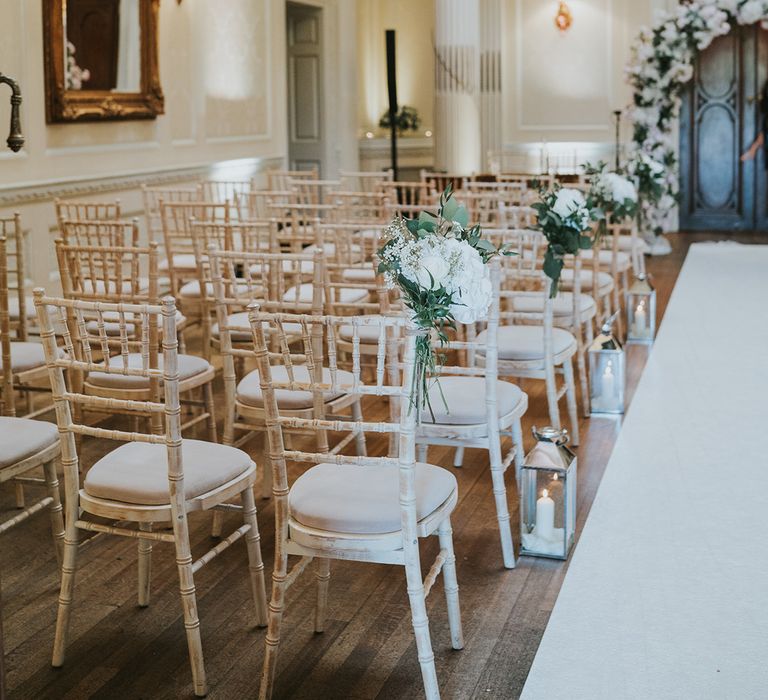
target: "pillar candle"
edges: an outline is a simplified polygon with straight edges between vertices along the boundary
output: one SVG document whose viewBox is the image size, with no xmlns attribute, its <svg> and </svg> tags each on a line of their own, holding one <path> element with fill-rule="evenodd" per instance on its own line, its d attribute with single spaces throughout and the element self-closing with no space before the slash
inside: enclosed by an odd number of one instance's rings
<svg viewBox="0 0 768 700">
<path fill-rule="evenodd" d="M 615 393 L 615 376 L 612 371 L 612 362 L 608 361 L 604 372 L 602 376 L 602 396 L 605 402 L 610 402 L 613 400 Z"/>
<path fill-rule="evenodd" d="M 646 335 L 646 314 L 643 302 L 640 302 L 636 308 L 634 317 L 635 333 L 637 336 L 642 337 Z"/>
<path fill-rule="evenodd" d="M 554 502 L 549 496 L 548 489 L 543 489 L 541 498 L 537 499 L 536 510 L 536 515 L 535 534 L 545 539 L 552 539 L 554 528 Z"/>
</svg>

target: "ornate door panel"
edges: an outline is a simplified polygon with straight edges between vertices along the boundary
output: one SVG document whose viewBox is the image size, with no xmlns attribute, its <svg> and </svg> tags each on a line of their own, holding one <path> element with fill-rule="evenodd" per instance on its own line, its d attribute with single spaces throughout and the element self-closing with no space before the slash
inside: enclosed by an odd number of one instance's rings
<svg viewBox="0 0 768 700">
<path fill-rule="evenodd" d="M 742 163 L 740 157 L 758 133 L 759 123 L 758 105 L 761 82 L 758 73 L 766 73 L 765 61 L 768 51 L 765 32 L 755 27 L 733 28 L 729 35 L 719 38 L 707 49 L 700 54 L 695 65 L 694 76 L 683 98 L 680 122 L 680 167 L 681 183 L 680 228 L 684 230 L 748 230 L 761 227 L 760 222 L 768 222 L 767 185 L 762 152 L 756 160 Z"/>
</svg>

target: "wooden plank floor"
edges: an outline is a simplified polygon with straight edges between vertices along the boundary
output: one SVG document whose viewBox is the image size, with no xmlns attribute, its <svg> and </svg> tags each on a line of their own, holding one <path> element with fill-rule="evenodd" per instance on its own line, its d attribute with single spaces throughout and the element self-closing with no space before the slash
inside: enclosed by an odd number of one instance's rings
<svg viewBox="0 0 768 700">
<path fill-rule="evenodd" d="M 50 668 L 58 580 L 46 515 L 38 515 L 0 540 L 8 682 L 11 698 L 166 698 L 193 697 L 172 548 L 157 544 L 153 556 L 152 604 L 147 609 L 136 607 L 136 542 L 102 536 L 82 548 L 69 651 L 64 669 Z M 429 602 L 430 625 L 440 683 L 444 698 L 514 698 L 519 695 L 568 565 L 550 560 L 523 558 L 512 572 L 502 568 L 487 456 L 481 451 L 468 449 L 464 467 L 456 472 L 461 495 L 453 520 L 466 647 L 461 651 L 451 651 L 441 584 L 437 584 Z M 334 561 L 326 633 L 313 635 L 314 576 L 306 574 L 289 592 L 276 690 L 277 698 L 326 699 L 423 698 L 403 571 L 398 567 Z M 264 631 L 254 628 L 244 546 L 236 545 L 203 569 L 196 579 L 210 698 L 253 697 L 257 691 L 263 655 Z M 583 526 L 620 427 L 617 419 L 594 418 L 581 422 L 577 530 Z M 674 250 L 669 257 L 648 260 L 658 292 L 659 314 L 663 313 L 689 243 L 720 235 L 671 236 Z M 527 382 L 523 387 L 530 395 L 530 408 L 523 425 L 527 437 L 533 424 L 546 424 L 546 402 L 541 382 Z M 272 505 L 262 500 L 259 515 L 265 559 L 270 568 L 274 539 Z M 628 358 L 630 400 L 648 354 L 646 347 L 632 346 Z M 194 552 L 203 552 L 210 544 L 208 515 L 191 518 Z M 91 463 L 112 445 L 88 441 L 87 460 Z M 429 461 L 449 466 L 452 455 L 446 449 L 432 448 Z M 0 492 L 0 512 L 4 518 L 13 507 L 12 489 Z M 422 544 L 423 562 L 431 561 L 437 550 L 434 540 Z M 508 480 L 510 505 L 516 522 L 514 479 Z M 743 236 L 744 242 L 762 242 L 758 236 Z M 226 523 L 234 525 L 238 517 L 230 515 Z"/>
</svg>

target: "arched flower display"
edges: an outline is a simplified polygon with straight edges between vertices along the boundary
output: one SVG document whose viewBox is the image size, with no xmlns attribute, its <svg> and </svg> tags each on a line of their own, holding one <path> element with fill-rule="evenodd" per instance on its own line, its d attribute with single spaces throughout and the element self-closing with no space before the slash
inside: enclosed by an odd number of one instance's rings
<svg viewBox="0 0 768 700">
<path fill-rule="evenodd" d="M 660 233 L 665 227 L 676 204 L 679 191 L 679 181 L 672 128 L 679 114 L 682 88 L 693 76 L 693 63 L 698 53 L 708 47 L 715 38 L 727 34 L 734 24 L 748 25 L 760 22 L 768 30 L 768 1 L 754 0 L 699 0 L 679 5 L 673 12 L 659 14 L 652 28 L 643 28 L 631 49 L 631 58 L 626 68 L 627 76 L 634 94 L 629 113 L 633 126 L 633 147 L 627 162 L 627 171 L 635 178 L 640 196 L 640 220 L 643 233 Z"/>
</svg>

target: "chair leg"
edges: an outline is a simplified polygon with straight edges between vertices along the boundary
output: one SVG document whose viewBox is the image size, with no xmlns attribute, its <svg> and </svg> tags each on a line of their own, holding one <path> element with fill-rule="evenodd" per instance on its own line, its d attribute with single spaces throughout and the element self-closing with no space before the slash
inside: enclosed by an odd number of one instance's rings
<svg viewBox="0 0 768 700">
<path fill-rule="evenodd" d="M 264 628 L 267 624 L 267 607 L 264 568 L 260 546 L 260 535 L 258 527 L 257 514 L 254 495 L 252 487 L 248 487 L 242 494 L 244 522 L 249 525 L 250 529 L 245 537 L 248 557 L 252 591 L 256 613 L 257 626 Z"/>
<path fill-rule="evenodd" d="M 426 463 L 428 459 L 428 453 L 429 445 L 425 443 L 421 443 L 416 445 L 416 460 L 421 463 Z"/>
<path fill-rule="evenodd" d="M 208 437 L 209 441 L 214 443 L 218 442 L 217 435 L 215 415 L 215 406 L 213 392 L 213 386 L 212 382 L 207 382 L 203 387 L 205 410 L 208 416 L 206 422 L 208 429 L 209 436 Z"/>
<path fill-rule="evenodd" d="M 365 435 L 364 431 L 360 431 L 355 435 L 356 452 L 358 456 L 367 456 Z M 351 409 L 353 420 L 361 422 L 363 421 L 363 415 L 360 400 L 353 402 Z"/>
<path fill-rule="evenodd" d="M 283 547 L 278 547 L 275 556 L 275 563 L 272 578 L 272 593 L 269 608 L 269 617 L 265 645 L 265 654 L 259 692 L 259 700 L 269 700 L 272 696 L 274 685 L 279 647 L 286 588 L 287 568 L 288 560 Z M 284 495 L 281 499 L 287 499 Z"/>
<path fill-rule="evenodd" d="M 563 362 L 564 379 L 566 384 L 566 398 L 571 428 L 571 444 L 578 447 L 579 441 L 579 435 L 578 416 L 574 376 L 572 359 L 568 359 Z"/>
<path fill-rule="evenodd" d="M 149 606 L 151 585 L 151 563 L 152 541 L 147 539 L 139 538 L 138 541 L 138 606 L 145 607 Z M 152 523 L 139 523 L 139 531 L 151 532 L 152 528 Z"/>
<path fill-rule="evenodd" d="M 452 648 L 457 649 L 463 649 L 464 644 L 460 610 L 459 589 L 458 585 L 450 519 L 446 518 L 439 526 L 438 532 L 440 547 L 447 554 L 442 569 L 447 607 Z"/>
<path fill-rule="evenodd" d="M 69 517 L 72 513 L 76 514 L 77 510 L 68 506 L 68 513 L 65 522 L 65 535 L 63 560 L 61 570 L 61 583 L 58 601 L 58 609 L 52 660 L 52 667 L 62 667 L 68 642 L 69 625 L 74 589 L 78 549 L 78 533 L 75 523 L 75 517 Z"/>
<path fill-rule="evenodd" d="M 498 450 L 489 450 L 491 458 L 491 466 L 492 488 L 495 502 L 504 566 L 508 569 L 515 568 L 514 546 L 512 538 L 511 527 L 503 469 Z"/>
<path fill-rule="evenodd" d="M 456 468 L 461 468 L 463 465 L 463 461 L 465 450 L 464 446 L 458 446 L 455 451 L 454 456 L 453 466 Z"/>
<path fill-rule="evenodd" d="M 176 561 L 179 577 L 179 586 L 182 603 L 188 648 L 193 679 L 194 691 L 196 696 L 203 697 L 207 694 L 207 686 L 205 674 L 200 628 L 200 623 L 197 609 L 196 592 L 192 563 L 187 520 L 184 514 L 174 520 L 174 529 L 176 553 Z"/>
<path fill-rule="evenodd" d="M 582 404 L 584 417 L 590 417 L 590 402 L 589 387 L 586 364 L 586 355 L 587 349 L 584 343 L 581 326 L 579 323 L 577 335 L 578 346 L 577 353 L 577 366 L 579 377 L 580 388 L 582 399 Z"/>
<path fill-rule="evenodd" d="M 421 568 L 419 564 L 418 556 L 410 558 L 407 553 L 405 567 L 407 582 L 407 588 L 411 610 L 412 622 L 425 692 L 426 700 L 438 700 L 440 696 L 434 658 L 434 654 L 432 649 Z M 411 543 L 411 547 L 418 547 L 418 542 Z"/>
<path fill-rule="evenodd" d="M 514 458 L 516 482 L 518 494 L 520 490 L 520 486 L 521 472 L 524 461 L 524 449 L 522 427 L 521 419 L 517 418 L 513 423 L 511 427 L 514 444 L 515 454 Z"/>
<path fill-rule="evenodd" d="M 320 633 L 324 632 L 330 576 L 330 559 L 326 558 L 317 558 L 315 575 L 317 580 L 317 596 L 315 614 L 315 632 Z"/>
<path fill-rule="evenodd" d="M 50 513 L 53 537 L 58 565 L 62 566 L 65 535 L 65 530 L 63 514 L 63 510 L 55 461 L 50 461 L 44 465 L 45 480 L 49 496 L 53 499 L 50 508 Z"/>
</svg>

